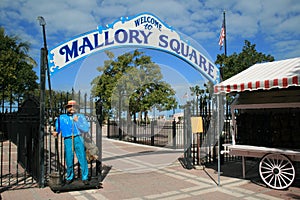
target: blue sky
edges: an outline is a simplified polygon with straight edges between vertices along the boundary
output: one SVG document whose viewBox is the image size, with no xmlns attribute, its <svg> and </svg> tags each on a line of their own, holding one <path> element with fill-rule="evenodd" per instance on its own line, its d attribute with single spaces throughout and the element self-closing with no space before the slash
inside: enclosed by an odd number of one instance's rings
<svg viewBox="0 0 300 200">
<path fill-rule="evenodd" d="M 206 50 L 209 57 L 215 62 L 217 55 L 223 53 L 218 46 L 218 40 L 222 22 L 223 10 L 226 10 L 227 46 L 228 55 L 241 52 L 245 40 L 249 40 L 252 44 L 256 44 L 257 51 L 272 55 L 278 60 L 296 57 L 300 57 L 300 30 L 299 26 L 300 16 L 300 0 L 210 0 L 205 1 L 193 0 L 102 0 L 74 0 L 70 1 L 64 0 L 28 0 L 0 0 L 0 26 L 4 27 L 7 34 L 19 36 L 23 40 L 31 43 L 30 55 L 40 64 L 40 49 L 43 45 L 42 30 L 37 20 L 37 16 L 43 16 L 47 22 L 46 29 L 48 50 L 61 43 L 78 35 L 95 29 L 99 26 L 104 26 L 113 22 L 123 16 L 133 16 L 145 12 L 152 13 L 177 31 L 191 38 Z M 190 85 L 203 84 L 205 81 L 200 74 L 177 58 L 162 52 L 145 50 L 147 55 L 153 56 L 153 61 L 160 65 L 166 80 L 173 86 L 181 89 L 177 96 L 181 97 Z M 101 66 L 106 58 L 104 53 L 99 53 L 78 62 L 51 79 L 52 87 L 57 90 L 69 90 L 73 87 L 78 89 L 89 88 L 89 81 L 97 74 L 96 67 Z M 113 52 L 119 54 L 129 49 L 117 49 Z M 39 66 L 35 69 L 39 75 Z"/>
</svg>

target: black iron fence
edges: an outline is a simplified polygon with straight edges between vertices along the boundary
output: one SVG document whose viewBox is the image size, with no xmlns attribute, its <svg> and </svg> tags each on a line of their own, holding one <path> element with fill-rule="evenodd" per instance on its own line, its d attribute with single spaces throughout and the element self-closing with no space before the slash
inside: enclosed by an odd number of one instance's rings
<svg viewBox="0 0 300 200">
<path fill-rule="evenodd" d="M 188 122 L 183 119 L 188 116 L 183 116 L 182 120 L 177 121 L 174 119 L 164 120 L 166 119 L 159 119 L 151 120 L 147 123 L 143 123 L 130 121 L 129 122 L 123 119 L 121 121 L 115 120 L 108 120 L 107 125 L 107 137 L 109 138 L 121 140 L 129 142 L 175 149 L 185 149 L 185 128 L 191 126 L 191 124 L 184 124 Z M 194 165 L 199 165 L 205 163 L 209 163 L 217 161 L 217 157 L 223 148 L 223 143 L 232 143 L 232 138 L 231 134 L 232 128 L 231 117 L 228 102 L 225 105 L 225 114 L 223 131 L 221 136 L 214 140 L 213 138 L 214 130 L 208 130 L 213 128 L 210 123 L 212 118 L 213 110 L 213 105 L 210 99 L 199 98 L 198 108 L 193 104 L 186 104 L 185 109 L 189 109 L 190 117 L 201 117 L 203 121 L 203 132 L 196 134 L 192 134 L 191 139 L 192 142 L 190 146 L 191 154 L 191 158 Z M 221 162 L 230 160 L 234 157 L 228 155 L 220 154 Z M 221 141 L 221 148 L 218 147 L 218 139 Z M 201 155 L 200 148 L 202 148 L 202 155 Z M 202 146 L 206 144 L 206 148 Z"/>
<path fill-rule="evenodd" d="M 109 120 L 107 124 L 108 128 L 107 129 L 107 137 L 110 138 L 118 139 L 130 142 L 138 143 L 147 145 L 163 147 L 177 149 L 183 149 L 183 122 L 178 123 L 174 120 L 152 120 L 148 123 L 145 124 L 129 122 L 129 123 L 124 121 L 120 123 L 117 121 L 113 121 Z"/>
<path fill-rule="evenodd" d="M 45 121 L 43 133 L 44 135 L 44 146 L 40 147 L 39 137 L 40 135 L 40 106 L 38 98 L 32 97 L 26 98 L 19 103 L 13 104 L 7 104 L 3 105 L 0 114 L 0 191 L 12 188 L 37 186 L 41 186 L 40 179 L 46 185 L 49 183 L 51 175 L 60 171 L 63 179 L 65 172 L 65 161 L 63 140 L 60 136 L 58 139 L 58 149 L 55 148 L 55 139 L 51 134 L 56 117 L 66 112 L 65 106 L 68 100 L 75 99 L 81 104 L 80 111 L 86 115 L 91 127 L 89 133 L 84 136 L 94 142 L 100 150 L 102 143 L 101 141 L 102 133 L 101 123 L 98 122 L 99 117 L 96 113 L 97 108 L 93 99 L 88 99 L 87 95 L 81 96 L 79 91 L 75 96 L 74 92 L 70 92 L 53 99 L 51 107 L 48 101 L 45 110 Z M 101 154 L 98 154 L 98 160 L 89 161 L 89 178 L 101 179 Z M 80 176 L 79 166 L 75 158 L 76 178 Z M 44 154 L 40 155 L 39 151 L 42 147 Z"/>
<path fill-rule="evenodd" d="M 64 150 L 64 144 L 63 139 L 60 134 L 58 138 L 58 146 L 56 151 L 55 142 L 55 138 L 50 134 L 53 130 L 55 121 L 60 114 L 66 113 L 65 105 L 67 104 L 68 100 L 73 99 L 77 101 L 80 106 L 78 112 L 82 113 L 86 116 L 87 120 L 90 124 L 90 129 L 88 133 L 84 134 L 85 141 L 89 140 L 97 146 L 99 150 L 98 159 L 89 161 L 89 179 L 101 179 L 102 163 L 102 156 L 101 152 L 102 146 L 102 123 L 99 123 L 101 111 L 100 112 L 96 101 L 85 94 L 82 97 L 81 92 L 75 93 L 73 89 L 71 93 L 67 92 L 65 95 L 55 96 L 52 101 L 52 106 L 46 107 L 47 111 L 46 113 L 47 117 L 46 121 L 45 140 L 45 179 L 46 185 L 50 181 L 51 177 L 60 173 L 61 179 L 64 180 L 66 171 L 65 157 Z M 80 178 L 80 166 L 75 156 L 75 179 Z M 52 107 L 52 111 L 50 108 Z"/>
<path fill-rule="evenodd" d="M 63 176 L 65 173 L 65 162 L 63 140 L 60 136 L 58 139 L 58 151 L 56 151 L 54 138 L 51 134 L 55 118 L 61 114 L 66 112 L 65 106 L 68 100 L 75 99 L 81 106 L 79 111 L 85 115 L 90 123 L 90 130 L 86 137 L 95 142 L 100 151 L 98 159 L 89 163 L 90 178 L 96 178 L 101 179 L 102 163 L 102 135 L 107 135 L 107 137 L 125 141 L 148 145 L 177 149 L 187 149 L 186 136 L 187 132 L 186 130 L 190 125 L 187 120 L 175 120 L 155 119 L 143 124 L 130 121 L 107 120 L 107 133 L 102 133 L 102 113 L 100 109 L 99 102 L 85 94 L 83 97 L 79 91 L 76 95 L 73 91 L 62 95 L 55 95 L 51 102 L 53 106 L 49 106 L 50 102 L 46 102 L 45 113 L 44 147 L 43 166 L 39 162 L 42 158 L 37 158 L 39 145 L 38 139 L 39 131 L 39 102 L 34 98 L 25 99 L 14 108 L 10 104 L 6 109 L 2 108 L 0 115 L 0 173 L 0 189 L 2 189 L 18 186 L 22 183 L 26 185 L 38 185 L 39 177 L 41 175 L 47 185 L 51 175 L 59 171 Z M 203 133 L 191 135 L 191 144 L 188 144 L 189 153 L 191 156 L 192 165 L 197 165 L 203 162 L 212 162 L 216 161 L 219 150 L 216 145 L 218 140 L 214 140 L 206 149 L 205 156 L 200 158 L 199 145 L 205 144 L 212 133 L 208 129 L 210 126 L 213 107 L 212 103 L 210 99 L 200 99 L 198 103 L 198 109 L 194 106 L 189 106 L 191 116 L 201 116 L 203 120 L 204 128 Z M 221 140 L 227 143 L 231 142 L 230 115 L 226 114 L 225 124 Z M 75 176 L 80 177 L 79 166 L 76 165 L 77 172 Z M 45 174 L 41 174 L 40 167 L 44 167 Z"/>
<path fill-rule="evenodd" d="M 0 183 L 0 187 L 11 187 L 22 184 L 34 184 L 36 179 L 44 175 L 40 174 L 38 160 L 39 157 L 37 153 L 39 148 L 38 136 L 39 128 L 39 110 L 38 103 L 35 98 L 27 98 L 22 104 L 17 107 L 10 106 L 9 113 L 7 108 L 5 112 L 0 113 L 1 133 L 1 139 L 0 174 L 1 172 Z"/>
</svg>

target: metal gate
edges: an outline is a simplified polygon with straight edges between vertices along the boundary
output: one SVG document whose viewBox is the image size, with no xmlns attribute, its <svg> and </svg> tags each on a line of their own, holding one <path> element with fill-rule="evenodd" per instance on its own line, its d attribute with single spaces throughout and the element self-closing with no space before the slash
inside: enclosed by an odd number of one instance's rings
<svg viewBox="0 0 300 200">
<path fill-rule="evenodd" d="M 75 95 L 71 95 L 66 99 L 53 100 L 54 105 L 53 110 L 45 107 L 45 118 L 42 131 L 43 135 L 42 142 L 40 142 L 40 102 L 34 97 L 27 98 L 21 105 L 12 109 L 11 112 L 0 112 L 0 192 L 4 190 L 11 189 L 29 187 L 42 187 L 46 186 L 52 173 L 56 172 L 60 169 L 62 178 L 65 172 L 65 159 L 63 147 L 63 140 L 60 136 L 58 139 L 58 152 L 56 152 L 55 145 L 55 140 L 51 133 L 53 126 L 54 118 L 53 120 L 50 112 L 54 112 L 55 117 L 65 112 L 64 106 L 69 99 Z M 101 164 L 102 157 L 101 153 L 102 143 L 102 114 L 101 103 L 92 101 L 94 99 L 87 100 L 87 96 L 85 96 L 80 110 L 86 117 L 91 127 L 89 133 L 83 136 L 95 143 L 99 150 L 98 159 L 89 163 L 89 177 L 94 178 L 101 179 L 102 163 Z M 77 163 L 75 163 L 76 171 L 76 176 L 80 177 L 80 169 Z M 80 95 L 77 100 L 80 104 Z M 43 150 L 41 154 L 41 149 Z"/>
<path fill-rule="evenodd" d="M 94 141 L 99 149 L 99 155 L 98 160 L 94 161 L 89 164 L 90 178 L 102 179 L 101 175 L 102 169 L 102 156 L 101 152 L 102 148 L 102 110 L 101 102 L 86 96 L 82 97 L 79 93 L 75 95 L 72 90 L 72 94 L 68 93 L 66 96 L 59 99 L 53 98 L 53 105 L 52 109 L 47 107 L 45 109 L 45 118 L 43 126 L 43 135 L 40 139 L 40 103 L 33 97 L 27 99 L 12 112 L 4 112 L 0 113 L 0 176 L 0 190 L 12 187 L 17 187 L 26 185 L 43 187 L 47 185 L 51 173 L 56 172 L 60 169 L 63 176 L 65 168 L 63 145 L 63 139 L 59 138 L 58 147 L 58 155 L 55 149 L 55 140 L 51 133 L 51 127 L 53 127 L 54 118 L 66 111 L 64 106 L 69 99 L 75 99 L 81 106 L 80 110 L 87 118 L 91 126 L 89 133 L 86 137 Z M 195 150 L 197 150 L 194 135 L 191 130 L 191 116 L 195 113 L 191 111 L 191 106 L 189 103 L 184 109 L 183 137 L 184 155 L 183 164 L 188 168 L 200 164 L 199 156 Z M 205 157 L 205 162 L 215 161 L 216 152 L 215 151 L 217 138 L 214 138 L 213 134 L 216 120 L 212 119 L 212 121 L 206 124 L 211 128 L 206 127 L 204 132 L 201 137 L 201 155 Z M 211 114 L 216 114 L 216 110 L 211 108 L 217 107 L 211 105 L 207 111 L 199 115 L 208 119 Z M 76 176 L 80 177 L 80 172 L 77 164 L 77 172 Z M 107 131 L 111 130 L 108 127 Z"/>
<path fill-rule="evenodd" d="M 36 180 L 42 175 L 39 172 L 39 157 L 38 153 L 39 145 L 38 139 L 39 127 L 39 102 L 34 97 L 30 97 L 23 102 L 16 111 L 1 113 L 1 139 L 0 175 L 1 173 L 0 183 L 1 191 L 12 187 L 36 184 Z"/>
<path fill-rule="evenodd" d="M 67 93 L 66 98 L 56 99 L 55 97 L 53 100 L 52 111 L 50 108 L 46 108 L 45 132 L 44 133 L 44 167 L 45 174 L 43 182 L 44 182 L 44 185 L 49 185 L 52 177 L 60 177 L 62 181 L 65 179 L 66 169 L 64 149 L 64 141 L 60 134 L 57 139 L 57 143 L 51 133 L 54 127 L 54 124 L 57 118 L 61 114 L 66 113 L 65 105 L 67 104 L 68 100 L 73 99 L 77 101 L 80 106 L 78 112 L 84 114 L 90 124 L 90 129 L 88 133 L 84 133 L 83 137 L 85 141 L 90 143 L 94 143 L 97 148 L 99 152 L 96 160 L 90 160 L 88 165 L 89 171 L 89 180 L 96 179 L 101 181 L 102 161 L 102 156 L 101 152 L 102 146 L 102 107 L 100 101 L 95 101 L 92 98 L 88 99 L 87 95 L 81 96 L 80 92 L 76 96 L 72 90 L 72 94 Z M 74 165 L 74 169 L 75 175 L 74 179 L 79 179 L 81 174 L 79 164 L 75 155 Z"/>
</svg>

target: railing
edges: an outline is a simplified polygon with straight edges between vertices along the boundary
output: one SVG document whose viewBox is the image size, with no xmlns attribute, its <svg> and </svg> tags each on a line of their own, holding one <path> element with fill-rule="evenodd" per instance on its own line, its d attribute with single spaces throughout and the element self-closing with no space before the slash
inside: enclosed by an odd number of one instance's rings
<svg viewBox="0 0 300 200">
<path fill-rule="evenodd" d="M 21 107 L 17 107 L 13 109 L 9 109 L 10 112 L 0 113 L 0 123 L 1 125 L 0 130 L 1 134 L 0 139 L 0 190 L 4 190 L 9 188 L 24 187 L 31 185 L 36 185 L 36 180 L 38 176 L 44 176 L 39 173 L 37 149 L 38 148 L 37 135 L 39 127 L 39 117 L 36 111 L 38 111 L 38 105 L 35 105 L 35 100 L 31 98 L 23 102 L 24 103 Z"/>
<path fill-rule="evenodd" d="M 126 141 L 148 145 L 177 149 L 183 149 L 183 123 L 176 123 L 175 120 L 153 120 L 146 124 L 141 124 L 121 122 L 121 126 L 117 121 L 108 121 L 108 125 L 107 134 L 108 138 L 113 138 Z"/>
<path fill-rule="evenodd" d="M 119 123 L 119 121 L 108 120 L 107 127 L 107 137 L 124 141 L 147 145 L 163 147 L 175 149 L 185 149 L 184 142 L 185 139 L 184 134 L 184 120 L 177 122 L 174 120 L 160 120 L 153 120 L 145 124 L 130 122 L 124 120 Z M 224 120 L 224 124 L 222 134 L 220 137 L 213 138 L 215 133 L 214 132 L 210 114 L 212 105 L 208 104 L 209 108 L 204 109 L 200 109 L 199 116 L 203 117 L 203 132 L 199 134 L 192 134 L 192 138 L 191 151 L 192 161 L 194 165 L 198 165 L 206 163 L 216 162 L 219 154 L 222 165 L 224 161 L 235 159 L 227 154 L 220 154 L 224 144 L 225 143 L 231 143 L 231 117 L 227 109 Z M 219 138 L 221 143 L 221 147 L 219 150 L 218 143 Z M 229 106 L 225 107 L 229 110 Z M 186 124 L 186 127 L 191 125 Z"/>
<path fill-rule="evenodd" d="M 0 113 L 0 156 L 1 162 L 0 166 L 1 178 L 1 183 L 0 187 L 12 184 L 19 184 L 21 180 L 26 182 L 35 182 L 28 170 L 23 167 L 29 163 L 25 163 L 26 158 L 18 159 L 23 154 L 27 155 L 28 152 L 21 150 L 21 145 L 17 142 L 32 144 L 38 143 L 34 140 L 29 141 L 27 136 L 20 134 L 17 139 L 16 131 L 12 131 L 12 123 L 17 120 L 20 123 L 31 121 L 30 117 L 22 117 L 22 115 L 16 116 L 19 107 L 19 103 L 15 109 L 10 106 L 6 108 L 2 108 L 2 113 Z M 107 126 L 107 133 L 104 133 L 107 137 L 142 144 L 169 148 L 174 149 L 184 149 L 184 127 L 183 120 L 178 122 L 174 120 L 161 120 L 153 120 L 148 123 L 144 124 L 122 121 L 108 121 Z M 91 124 L 90 136 L 97 144 L 100 150 L 102 143 L 101 139 L 102 135 L 102 130 L 98 121 L 98 116 L 96 103 L 93 98 L 88 98 L 85 94 L 83 99 L 79 92 L 76 96 L 72 92 L 63 97 L 56 96 L 53 100 L 52 111 L 47 105 L 46 110 L 44 150 L 45 183 L 49 180 L 49 175 L 57 170 L 57 158 L 59 158 L 59 166 L 64 174 L 64 159 L 63 140 L 59 137 L 59 155 L 56 155 L 54 144 L 54 139 L 51 135 L 51 125 L 53 128 L 53 121 L 52 116 L 56 117 L 60 114 L 66 111 L 64 106 L 69 99 L 74 98 L 80 103 L 81 107 L 80 111 L 87 116 L 88 120 Z M 199 111 L 198 115 L 202 116 L 206 120 L 205 125 L 205 132 L 200 134 L 200 141 L 202 145 L 213 132 L 207 132 L 207 125 L 210 119 L 208 116 L 212 113 L 211 105 L 209 101 L 199 104 Z M 212 142 L 206 149 L 204 162 L 210 162 L 216 161 L 217 150 L 216 141 Z M 91 172 L 91 176 L 98 176 L 102 165 L 100 156 L 97 162 L 94 162 L 89 165 Z M 191 149 L 194 165 L 201 163 L 196 154 L 197 148 L 195 135 L 193 135 Z M 231 142 L 230 123 L 224 126 L 224 139 L 226 143 Z M 40 134 L 37 128 L 32 129 L 28 125 L 31 131 L 27 134 Z M 33 146 L 27 145 L 26 148 L 30 150 Z M 9 178 L 17 177 L 14 182 Z M 17 152 L 17 155 L 14 154 L 15 148 Z M 22 129 L 20 133 L 25 132 Z M 31 177 L 30 181 L 27 178 Z M 12 112 L 5 112 L 7 110 Z M 192 111 L 193 115 L 196 113 Z M 76 174 L 79 176 L 79 172 Z"/>
</svg>

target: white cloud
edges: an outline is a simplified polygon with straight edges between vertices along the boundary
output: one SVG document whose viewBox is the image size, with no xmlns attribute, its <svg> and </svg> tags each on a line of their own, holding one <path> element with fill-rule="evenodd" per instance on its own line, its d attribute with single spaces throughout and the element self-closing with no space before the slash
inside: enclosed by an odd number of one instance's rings
<svg viewBox="0 0 300 200">
<path fill-rule="evenodd" d="M 225 8 L 226 12 L 227 35 L 232 47 L 246 39 L 250 41 L 260 38 L 260 43 L 269 44 L 270 48 L 275 48 L 277 42 L 287 42 L 292 40 L 296 41 L 300 41 L 300 31 L 299 27 L 300 15 L 300 1 L 292 0 L 254 0 L 250 1 L 242 0 L 208 0 L 204 1 L 194 0 L 121 0 L 95 0 L 83 1 L 75 0 L 71 1 L 63 0 L 32 0 L 28 1 L 18 0 L 0 0 L 0 26 L 4 26 L 5 30 L 10 34 L 18 34 L 20 37 L 30 41 L 35 47 L 41 45 L 41 29 L 36 20 L 37 16 L 42 16 L 46 19 L 47 25 L 47 36 L 49 40 L 49 46 L 55 45 L 79 34 L 95 29 L 99 25 L 103 26 L 116 20 L 123 16 L 130 16 L 138 14 L 142 12 L 149 12 L 154 14 L 180 32 L 192 37 L 205 46 L 216 45 L 216 50 L 218 49 L 217 42 L 222 21 L 222 13 Z M 208 52 L 214 55 L 220 52 Z M 286 51 L 296 51 L 286 48 Z M 300 48 L 296 46 L 294 49 Z"/>
<path fill-rule="evenodd" d="M 258 26 L 257 22 L 257 18 L 252 16 L 253 17 L 249 16 L 241 15 L 237 13 L 229 13 L 229 16 L 226 18 L 228 19 L 226 29 L 227 27 L 227 32 L 231 34 L 231 35 L 235 37 L 238 36 L 244 38 L 250 38 L 254 36 L 258 31 L 259 26 Z"/>
<path fill-rule="evenodd" d="M 285 41 L 279 41 L 274 44 L 275 50 L 275 54 L 276 52 L 278 58 L 288 58 L 299 57 L 300 53 L 300 48 L 299 50 L 300 42 L 299 40 L 287 40 Z"/>
</svg>

